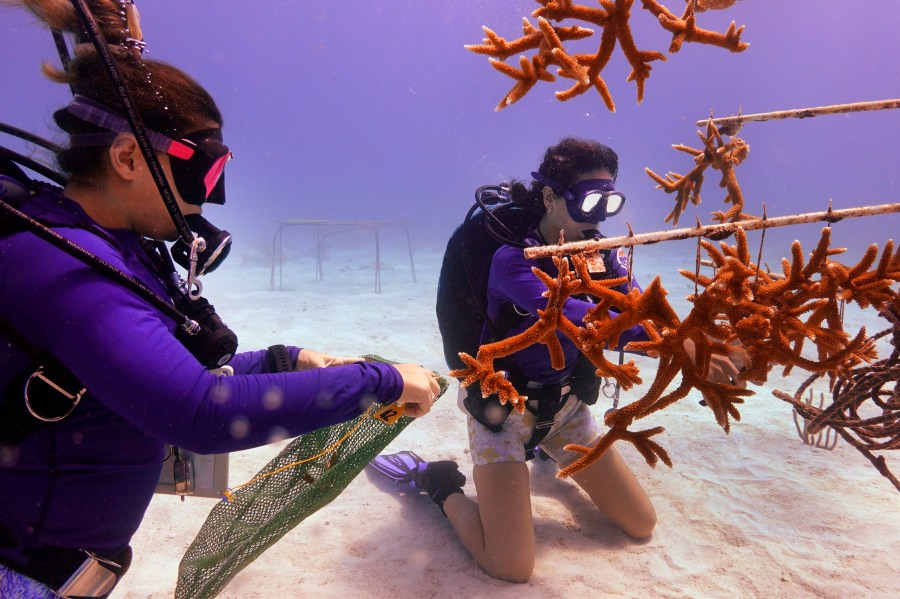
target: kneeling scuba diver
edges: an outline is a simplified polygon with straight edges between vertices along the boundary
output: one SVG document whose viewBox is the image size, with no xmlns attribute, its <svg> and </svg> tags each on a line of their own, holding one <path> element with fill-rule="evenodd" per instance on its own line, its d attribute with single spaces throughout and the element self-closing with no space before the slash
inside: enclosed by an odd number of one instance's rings
<svg viewBox="0 0 900 599">
<path fill-rule="evenodd" d="M 438 294 L 438 316 L 448 364 L 452 368 L 462 368 L 455 355 L 462 350 L 474 356 L 478 346 L 498 341 L 521 331 L 524 322 L 535 315 L 510 302 L 503 302 L 494 317 L 488 316 L 487 299 L 488 274 L 494 251 L 503 245 L 519 248 L 547 244 L 536 231 L 535 217 L 511 200 L 510 184 L 499 186 L 483 186 L 476 191 L 476 203 L 450 240 L 444 260 Z M 555 422 L 555 416 L 572 395 L 587 405 L 596 404 L 603 381 L 595 375 L 596 368 L 587 357 L 579 352 L 569 374 L 560 380 L 549 382 L 531 381 L 520 373 L 512 356 L 498 359 L 497 366 L 520 393 L 529 399 L 524 405 L 535 417 L 534 433 L 525 446 L 527 460 L 534 457 L 536 448 Z M 595 226 L 621 211 L 626 196 L 615 190 L 610 180 L 587 180 L 566 188 L 535 171 L 531 177 L 564 198 L 569 214 L 574 221 Z M 468 388 L 461 406 L 478 422 L 493 432 L 499 432 L 512 409 L 511 404 L 501 404 L 496 395 L 483 397 L 478 383 Z M 615 278 L 622 275 L 621 263 L 625 253 L 603 250 L 589 268 L 595 279 Z M 467 330 L 481 330 L 480 339 L 458 333 L 458 320 L 468 318 L 482 322 L 481 327 L 463 327 Z M 603 384 L 605 394 L 617 405 L 618 387 L 609 393 Z M 603 237 L 594 228 L 588 237 Z M 451 254 L 455 254 L 462 267 L 455 266 Z M 464 275 L 453 275 L 453 268 L 464 270 Z M 455 297 L 460 287 L 464 289 L 462 298 Z M 471 306 L 477 306 L 477 313 L 472 311 Z M 494 241 L 485 243 L 486 236 Z"/>
</svg>

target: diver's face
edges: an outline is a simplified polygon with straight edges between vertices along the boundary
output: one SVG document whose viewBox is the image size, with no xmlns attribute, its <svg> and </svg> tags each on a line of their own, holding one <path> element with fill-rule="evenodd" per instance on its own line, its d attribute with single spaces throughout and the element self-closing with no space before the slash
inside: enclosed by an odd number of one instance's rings
<svg viewBox="0 0 900 599">
<path fill-rule="evenodd" d="M 132 216 L 133 228 L 137 233 L 152 239 L 173 241 L 180 236 L 164 203 L 150 171 L 140 156 L 138 171 L 135 183 L 135 197 L 132 203 Z M 201 206 L 186 202 L 175 185 L 169 156 L 162 153 L 157 153 L 163 171 L 169 184 L 170 189 L 178 207 L 184 216 L 202 213 Z"/>
<path fill-rule="evenodd" d="M 580 222 L 573 219 L 567 206 L 567 201 L 563 196 L 555 194 L 549 186 L 543 187 L 544 203 L 546 211 L 542 225 L 542 234 L 548 243 L 554 244 L 558 242 L 561 232 L 566 242 L 577 241 L 594 238 L 599 228 L 599 223 L 592 223 Z M 596 179 L 613 179 L 612 173 L 605 169 L 595 169 L 581 173 L 572 185 L 582 181 Z"/>
</svg>

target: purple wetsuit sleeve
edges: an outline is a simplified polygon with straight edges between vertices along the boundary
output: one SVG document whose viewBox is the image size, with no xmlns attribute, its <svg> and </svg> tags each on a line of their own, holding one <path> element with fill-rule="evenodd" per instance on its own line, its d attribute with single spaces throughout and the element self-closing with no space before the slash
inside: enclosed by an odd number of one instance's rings
<svg viewBox="0 0 900 599">
<path fill-rule="evenodd" d="M 350 419 L 362 413 L 372 402 L 392 402 L 400 396 L 403 382 L 397 370 L 388 364 L 367 362 L 330 368 L 262 375 L 265 356 L 255 351 L 234 358 L 237 376 L 217 377 L 210 373 L 173 336 L 174 323 L 129 289 L 112 281 L 39 239 L 17 243 L 9 260 L 42 265 L 25 276 L 7 277 L 3 300 L 11 303 L 7 313 L 13 325 L 68 367 L 99 401 L 139 428 L 161 440 L 195 452 L 210 453 L 240 450 L 265 444 L 275 436 L 293 436 Z M 138 273 L 134 264 L 126 264 L 113 248 L 88 232 L 73 230 L 68 236 L 118 267 Z M 148 285 L 155 282 L 145 275 Z M 31 298 L 27 303 L 17 298 Z"/>
<path fill-rule="evenodd" d="M 21 547 L 0 549 L 20 561 L 29 547 L 50 546 L 88 549 L 109 557 L 129 543 L 154 493 L 166 455 L 165 442 L 203 454 L 245 449 L 342 421 L 360 414 L 372 401 L 389 402 L 399 398 L 403 382 L 395 367 L 379 363 L 365 363 L 314 370 L 269 374 L 266 350 L 243 352 L 231 360 L 237 376 L 214 377 L 174 338 L 175 322 L 121 283 L 109 279 L 29 232 L 0 235 L 0 316 L 29 343 L 8 340 L 9 332 L 0 327 L 0 385 L 5 403 L 22 402 L 22 381 L 48 353 L 74 373 L 88 391 L 68 417 L 51 424 L 37 423 L 0 467 L 0 523 L 23 541 Z M 24 207 L 32 216 L 39 216 L 72 241 L 141 281 L 165 298 L 165 284 L 144 253 L 138 237 L 132 232 L 101 229 L 74 203 L 48 188 Z M 300 349 L 291 347 L 289 351 L 295 361 Z M 39 359 L 28 347 L 35 346 Z"/>
</svg>

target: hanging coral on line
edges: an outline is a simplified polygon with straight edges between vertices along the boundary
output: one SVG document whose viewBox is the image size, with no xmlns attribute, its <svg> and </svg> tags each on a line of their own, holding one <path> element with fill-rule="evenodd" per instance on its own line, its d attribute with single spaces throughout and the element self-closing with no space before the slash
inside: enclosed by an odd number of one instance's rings
<svg viewBox="0 0 900 599">
<path fill-rule="evenodd" d="M 872 452 L 900 449 L 900 297 L 894 297 L 891 302 L 886 302 L 880 313 L 893 326 L 873 336 L 873 339 L 890 335 L 893 351 L 889 357 L 873 364 L 860 366 L 840 375 L 831 385 L 832 401 L 828 406 L 817 406 L 803 400 L 803 393 L 819 376 L 814 374 L 802 384 L 793 396 L 779 390 L 772 391 L 775 396 L 793 405 L 795 411 L 805 420 L 804 430 L 814 436 L 832 432 L 842 437 L 868 459 L 882 475 L 887 478 L 900 492 L 900 480 L 889 470 L 884 456 Z"/>
<path fill-rule="evenodd" d="M 706 169 L 710 167 L 721 172 L 719 187 L 725 188 L 727 192 L 724 202 L 733 204 L 731 208 L 724 212 L 715 210 L 712 214 L 713 219 L 720 223 L 733 222 L 756 217 L 743 213 L 744 199 L 733 168 L 744 162 L 749 153 L 749 145 L 742 139 L 733 135 L 728 142 L 723 142 L 722 136 L 711 119 L 707 122 L 706 133 L 697 132 L 703 144 L 703 149 L 696 149 L 680 144 L 672 145 L 674 149 L 693 155 L 695 164 L 694 168 L 684 175 L 669 171 L 664 178 L 647 167 L 644 171 L 667 193 L 676 193 L 676 200 L 674 208 L 664 220 L 676 226 L 689 201 L 698 206 L 701 202 L 700 193 Z"/>
<path fill-rule="evenodd" d="M 634 0 L 599 0 L 600 7 L 591 7 L 568 0 L 535 0 L 542 6 L 532 12 L 532 17 L 537 18 L 538 28 L 523 18 L 523 35 L 509 42 L 486 26 L 482 28 L 485 35 L 481 44 L 465 45 L 469 51 L 489 56 L 492 67 L 517 81 L 495 109 L 499 110 L 521 99 L 539 81 L 555 82 L 557 76 L 575 81 L 569 89 L 555 93 L 558 100 L 565 101 L 595 88 L 610 111 L 616 111 L 613 98 L 601 74 L 609 62 L 616 45 L 620 46 L 632 69 L 626 80 L 636 82 L 638 104 L 643 100 L 645 81 L 649 78 L 653 60 L 667 60 L 662 52 L 639 49 L 631 31 L 630 20 Z M 640 0 L 641 7 L 653 15 L 664 29 L 673 35 L 668 52 L 676 53 L 685 42 L 709 44 L 738 53 L 750 46 L 740 40 L 744 27 L 737 27 L 733 21 L 724 34 L 697 27 L 694 2 L 688 2 L 680 18 L 656 0 Z M 594 29 L 578 26 L 555 26 L 550 23 L 566 20 L 572 19 L 588 23 L 601 30 L 599 49 L 595 53 L 573 54 L 565 48 L 564 42 L 583 39 L 594 34 Z M 506 64 L 505 59 L 520 53 L 519 68 Z M 532 57 L 521 54 L 532 50 L 538 50 Z M 549 72 L 551 66 L 557 66 L 556 75 Z"/>
<path fill-rule="evenodd" d="M 672 466 L 666 450 L 650 438 L 664 431 L 661 426 L 639 431 L 628 430 L 634 421 L 669 407 L 696 388 L 726 434 L 730 428 L 730 418 L 740 419 L 739 405 L 754 392 L 736 384 L 718 384 L 707 380 L 712 356 L 729 356 L 739 344 L 750 358 L 738 381 L 765 382 L 773 365 L 783 365 L 785 375 L 794 367 L 835 376 L 876 357 L 873 343 L 866 336 L 864 327 L 853 338 L 844 331 L 839 306 L 841 301 L 877 308 L 900 297 L 895 287 L 900 278 L 900 250 L 894 253 L 892 241 L 887 243 L 879 260 L 877 244 L 871 245 L 859 263 L 850 268 L 829 258 L 845 250 L 830 248 L 830 228 L 826 227 L 815 250 L 806 262 L 800 242 L 792 244 L 792 260 L 782 259 L 783 277 L 763 270 L 751 261 L 744 229 L 737 229 L 734 247 L 722 241 L 719 249 L 706 240 L 700 242 L 717 268 L 712 278 L 687 270 L 680 273 L 704 289 L 688 297 L 694 307 L 682 321 L 668 302 L 659 276 L 642 292 L 634 288 L 625 295 L 610 288 L 623 280 L 592 281 L 583 254 L 571 255 L 571 265 L 565 257 L 553 256 L 558 275 L 554 278 L 537 268 L 532 271 L 548 286 L 546 309 L 538 311 L 539 321 L 519 335 L 480 347 L 475 357 L 460 353 L 466 368 L 450 372 L 467 386 L 479 380 L 485 397 L 497 393 L 502 403 L 510 402 L 522 411 L 525 399 L 494 367 L 494 361 L 538 342 L 547 345 L 555 369 L 563 367 L 564 361 L 556 330 L 569 337 L 596 367 L 597 376 L 615 378 L 625 390 L 642 381 L 634 360 L 619 366 L 605 359 L 603 348 L 615 348 L 622 332 L 639 323 L 646 331 L 650 340 L 630 343 L 624 349 L 641 352 L 660 359 L 655 378 L 643 397 L 606 416 L 607 432 L 594 447 L 571 445 L 565 448 L 584 455 L 558 473 L 563 478 L 590 466 L 617 440 L 631 441 L 652 467 L 660 460 Z M 561 309 L 567 297 L 584 293 L 597 299 L 597 304 L 585 317 L 584 326 L 578 326 L 564 316 Z M 815 350 L 815 358 L 803 353 L 807 341 Z M 674 390 L 664 393 L 679 374 L 682 380 Z M 692 343 L 696 352 L 692 360 L 685 343 Z M 610 308 L 619 313 L 611 317 Z"/>
</svg>

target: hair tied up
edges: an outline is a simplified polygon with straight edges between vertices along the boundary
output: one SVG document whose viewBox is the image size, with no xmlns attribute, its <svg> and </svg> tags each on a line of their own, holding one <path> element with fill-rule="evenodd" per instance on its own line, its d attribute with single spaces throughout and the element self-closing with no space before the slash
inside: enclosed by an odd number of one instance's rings
<svg viewBox="0 0 900 599">
<path fill-rule="evenodd" d="M 145 46 L 144 38 L 140 24 L 140 17 L 138 9 L 133 0 L 121 0 L 125 7 L 126 24 L 128 37 L 124 41 L 125 45 L 129 45 L 139 48 L 142 53 Z"/>
<path fill-rule="evenodd" d="M 130 56 L 140 60 L 146 47 L 140 23 L 140 15 L 134 0 L 115 0 L 118 6 L 117 15 L 120 22 L 112 27 L 108 26 L 109 21 L 98 18 L 91 8 L 91 12 L 106 41 L 110 45 L 109 49 L 111 53 L 120 59 Z M 74 52 L 76 56 L 82 56 L 94 50 L 93 40 L 80 22 L 76 38 Z"/>
</svg>

